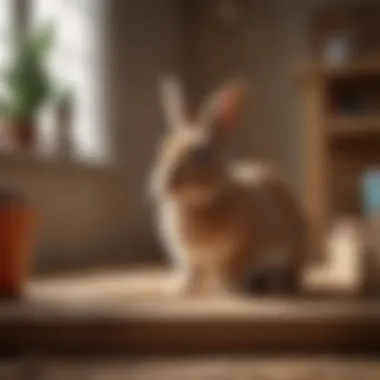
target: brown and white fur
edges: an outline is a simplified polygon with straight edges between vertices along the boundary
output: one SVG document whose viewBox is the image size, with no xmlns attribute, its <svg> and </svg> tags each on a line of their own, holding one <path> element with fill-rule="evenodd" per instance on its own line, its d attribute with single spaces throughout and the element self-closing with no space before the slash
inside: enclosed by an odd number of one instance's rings
<svg viewBox="0 0 380 380">
<path fill-rule="evenodd" d="M 175 266 L 182 275 L 181 290 L 194 293 L 222 292 L 227 293 L 243 291 L 249 282 L 256 291 L 262 280 L 267 288 L 274 290 L 292 290 L 296 288 L 305 248 L 306 232 L 303 212 L 283 181 L 273 168 L 262 163 L 251 162 L 238 164 L 231 161 L 228 152 L 228 141 L 236 126 L 243 93 L 242 88 L 236 84 L 224 85 L 206 104 L 196 118 L 188 118 L 179 83 L 172 77 L 162 84 L 162 97 L 168 125 L 168 130 L 159 148 L 151 178 L 151 189 L 157 210 L 157 223 L 162 240 Z"/>
</svg>

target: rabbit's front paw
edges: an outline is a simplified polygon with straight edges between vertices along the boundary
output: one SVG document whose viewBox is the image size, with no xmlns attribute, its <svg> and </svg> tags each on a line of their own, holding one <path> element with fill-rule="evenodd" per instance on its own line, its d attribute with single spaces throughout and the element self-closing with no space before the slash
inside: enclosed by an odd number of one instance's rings
<svg viewBox="0 0 380 380">
<path fill-rule="evenodd" d="M 175 275 L 175 280 L 172 287 L 172 293 L 176 296 L 185 296 L 194 294 L 198 292 L 198 288 L 199 288 L 195 278 L 191 273 L 187 272 L 188 271 L 184 272 L 181 271 Z"/>
</svg>

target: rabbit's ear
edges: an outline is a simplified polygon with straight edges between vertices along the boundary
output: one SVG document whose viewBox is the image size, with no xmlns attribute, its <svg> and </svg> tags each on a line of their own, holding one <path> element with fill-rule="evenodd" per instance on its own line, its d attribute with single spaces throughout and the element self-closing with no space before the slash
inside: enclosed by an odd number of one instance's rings
<svg viewBox="0 0 380 380">
<path fill-rule="evenodd" d="M 241 82 L 233 82 L 225 85 L 221 87 L 205 106 L 202 111 L 201 116 L 203 123 L 206 125 L 217 129 L 217 132 L 227 133 L 231 132 L 236 128 L 240 114 L 244 92 L 244 88 Z"/>
<path fill-rule="evenodd" d="M 160 87 L 162 102 L 163 107 L 166 119 L 168 125 L 171 129 L 180 128 L 185 124 L 186 119 L 186 115 L 184 99 L 182 88 L 177 78 L 173 76 L 169 76 L 161 80 Z"/>
</svg>

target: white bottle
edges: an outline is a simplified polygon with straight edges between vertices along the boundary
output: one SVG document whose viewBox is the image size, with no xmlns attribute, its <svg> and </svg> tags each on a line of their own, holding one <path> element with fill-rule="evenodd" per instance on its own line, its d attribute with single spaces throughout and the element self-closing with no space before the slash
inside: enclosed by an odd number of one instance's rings
<svg viewBox="0 0 380 380">
<path fill-rule="evenodd" d="M 306 291 L 319 292 L 334 294 L 356 294 L 360 293 L 364 284 L 364 264 L 365 242 L 363 236 L 361 223 L 351 218 L 343 218 L 336 222 L 325 238 L 323 246 L 323 250 L 324 260 L 317 265 L 311 266 L 305 273 L 303 283 Z"/>
<path fill-rule="evenodd" d="M 327 238 L 326 245 L 327 262 L 331 275 L 332 284 L 336 284 L 339 289 L 350 291 L 356 291 L 360 289 L 363 283 L 363 273 L 364 255 L 365 247 L 360 224 L 356 221 L 351 219 L 343 219 L 335 224 L 331 232 Z"/>
</svg>

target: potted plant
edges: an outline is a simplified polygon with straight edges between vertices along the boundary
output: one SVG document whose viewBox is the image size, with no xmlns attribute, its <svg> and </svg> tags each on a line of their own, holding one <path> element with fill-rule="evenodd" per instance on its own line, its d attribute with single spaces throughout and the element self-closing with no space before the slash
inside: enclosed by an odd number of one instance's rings
<svg viewBox="0 0 380 380">
<path fill-rule="evenodd" d="M 35 122 L 36 116 L 40 109 L 48 100 L 52 94 L 53 86 L 46 66 L 47 62 L 48 54 L 52 46 L 53 38 L 53 29 L 50 27 L 46 27 L 31 35 L 28 35 L 22 43 L 17 53 L 14 61 L 10 69 L 5 75 L 5 84 L 7 91 L 7 99 L 0 100 L 0 117 L 9 124 L 12 139 L 18 147 L 25 148 L 30 148 L 35 143 Z"/>
<path fill-rule="evenodd" d="M 33 239 L 35 223 L 35 216 L 33 211 L 23 199 L 21 195 L 12 190 L 0 189 L 0 297 L 16 297 L 21 295 L 25 282 L 29 274 L 29 270 L 31 262 L 31 253 L 33 245 Z"/>
</svg>

